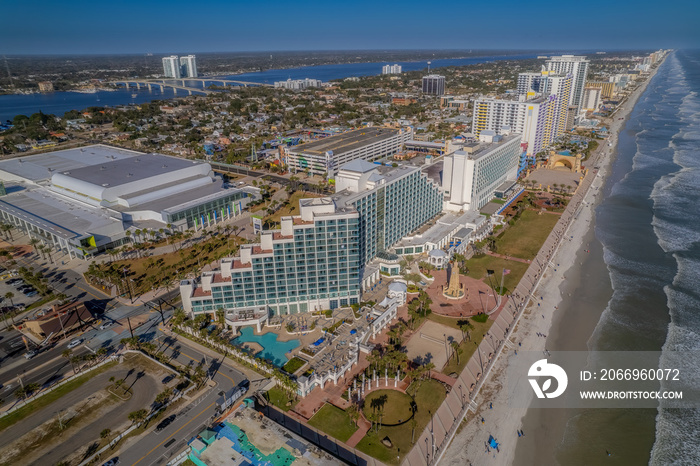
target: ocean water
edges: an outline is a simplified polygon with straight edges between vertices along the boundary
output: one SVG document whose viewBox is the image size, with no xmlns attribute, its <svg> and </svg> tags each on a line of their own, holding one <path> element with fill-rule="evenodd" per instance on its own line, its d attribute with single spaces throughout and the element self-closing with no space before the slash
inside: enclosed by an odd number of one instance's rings
<svg viewBox="0 0 700 466">
<path fill-rule="evenodd" d="M 614 291 L 588 343 L 589 349 L 606 351 L 664 351 L 662 358 L 671 358 L 674 351 L 700 350 L 700 242 L 700 51 L 677 51 L 668 57 L 639 100 L 621 133 L 611 173 L 606 182 L 603 200 L 596 210 L 596 237 L 603 244 L 605 261 Z M 608 459 L 604 451 L 611 451 L 613 464 L 700 464 L 700 409 L 666 409 L 662 406 L 658 409 L 621 410 L 582 410 L 569 419 L 556 455 L 560 464 L 593 464 Z M 687 361 L 681 369 L 697 387 L 700 376 L 700 360 Z"/>
</svg>

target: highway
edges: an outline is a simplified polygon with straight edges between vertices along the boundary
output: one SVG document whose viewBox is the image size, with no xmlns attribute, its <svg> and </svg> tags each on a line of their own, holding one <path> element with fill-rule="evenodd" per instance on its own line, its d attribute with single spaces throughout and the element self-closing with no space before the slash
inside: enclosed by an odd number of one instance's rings
<svg viewBox="0 0 700 466">
<path fill-rule="evenodd" d="M 179 453 L 185 448 L 188 441 L 210 424 L 215 414 L 216 401 L 221 395 L 221 391 L 228 391 L 246 378 L 243 373 L 227 365 L 221 364 L 222 356 L 214 359 L 193 348 L 186 339 L 179 337 L 175 339 L 159 333 L 157 340 L 166 348 L 165 353 L 180 364 L 197 366 L 201 362 L 204 368 L 214 373 L 213 380 L 217 385 L 208 389 L 175 412 L 176 418 L 171 424 L 160 432 L 153 430 L 118 454 L 121 464 L 127 466 L 135 466 L 164 465 L 171 458 Z M 151 425 L 155 428 L 160 419 Z M 104 457 L 104 461 L 110 458 Z"/>
</svg>

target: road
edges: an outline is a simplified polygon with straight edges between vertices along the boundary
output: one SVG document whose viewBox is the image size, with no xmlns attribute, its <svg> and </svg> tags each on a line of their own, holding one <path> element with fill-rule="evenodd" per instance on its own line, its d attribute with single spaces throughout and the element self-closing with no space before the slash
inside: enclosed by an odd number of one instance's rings
<svg viewBox="0 0 700 466">
<path fill-rule="evenodd" d="M 106 308 L 104 303 L 92 300 L 88 304 L 97 312 L 102 313 L 101 318 L 93 324 L 89 325 L 84 332 L 73 334 L 49 350 L 43 351 L 29 361 L 23 357 L 26 350 L 20 333 L 15 330 L 0 332 L 0 352 L 7 353 L 0 366 L 0 398 L 5 403 L 15 403 L 17 400 L 12 393 L 20 386 L 18 376 L 24 384 L 35 383 L 41 385 L 58 382 L 63 378 L 72 375 L 72 364 L 62 354 L 71 339 L 82 338 L 84 343 L 72 350 L 74 356 L 80 356 L 90 353 L 96 353 L 101 347 L 116 348 L 121 339 L 130 337 L 129 319 L 142 314 L 148 314 L 148 320 L 134 330 L 134 335 L 141 335 L 148 339 L 154 338 L 158 323 L 162 321 L 160 313 L 152 310 L 159 307 L 156 303 L 134 307 L 121 305 L 115 300 L 107 301 Z M 166 320 L 172 313 L 172 307 L 166 304 L 163 308 Z M 164 297 L 169 300 L 178 295 L 177 291 L 173 290 Z M 100 323 L 113 322 L 111 328 L 99 329 Z"/>
<path fill-rule="evenodd" d="M 29 361 L 24 358 L 25 349 L 23 342 L 20 348 L 21 351 L 12 354 L 4 359 L 0 368 L 0 398 L 9 403 L 16 401 L 12 394 L 20 385 L 18 378 L 21 378 L 23 384 L 37 383 L 42 385 L 48 382 L 56 382 L 68 375 L 72 374 L 72 367 L 68 359 L 62 357 L 62 353 L 66 348 L 69 341 L 65 341 L 60 344 L 46 351 L 40 353 Z M 20 333 L 14 329 L 0 333 L 0 342 L 6 342 L 10 346 L 22 341 Z M 73 354 L 78 357 L 90 352 L 87 348 L 80 346 L 73 349 Z"/>
<path fill-rule="evenodd" d="M 216 400 L 220 397 L 222 391 L 227 391 L 246 379 L 245 375 L 234 368 L 221 364 L 222 356 L 214 359 L 198 351 L 188 344 L 187 340 L 181 337 L 176 340 L 160 333 L 156 340 L 161 346 L 161 350 L 181 364 L 188 365 L 195 365 L 203 363 L 203 367 L 215 373 L 213 380 L 217 385 L 209 389 L 175 413 L 177 417 L 171 424 L 160 432 L 151 431 L 118 455 L 122 464 L 126 466 L 134 466 L 163 465 L 172 457 L 181 452 L 189 440 L 205 428 L 211 421 L 215 413 Z"/>
</svg>

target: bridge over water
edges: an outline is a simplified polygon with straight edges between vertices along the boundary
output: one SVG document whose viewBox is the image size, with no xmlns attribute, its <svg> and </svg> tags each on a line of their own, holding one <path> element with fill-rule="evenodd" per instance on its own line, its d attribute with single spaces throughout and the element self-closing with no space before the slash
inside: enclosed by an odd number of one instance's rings
<svg viewBox="0 0 700 466">
<path fill-rule="evenodd" d="M 222 87 L 232 86 L 241 86 L 246 87 L 251 86 L 272 87 L 268 84 L 236 80 L 213 78 L 186 78 L 184 79 L 152 79 L 144 80 L 134 79 L 113 81 L 109 84 L 123 85 L 127 88 L 132 87 L 139 89 L 143 86 L 150 90 L 154 87 L 160 87 L 163 94 L 166 88 L 173 89 L 174 94 L 177 94 L 177 90 L 187 91 L 190 96 L 194 92 L 208 95 L 217 92 L 206 88 L 207 83 L 221 83 Z M 201 88 L 196 85 L 201 82 Z M 195 85 L 187 85 L 193 83 Z"/>
</svg>

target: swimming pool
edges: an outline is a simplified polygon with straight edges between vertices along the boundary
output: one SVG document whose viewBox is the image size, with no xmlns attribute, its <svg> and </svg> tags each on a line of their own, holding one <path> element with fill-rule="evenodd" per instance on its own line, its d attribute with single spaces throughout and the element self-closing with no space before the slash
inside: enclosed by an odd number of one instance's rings
<svg viewBox="0 0 700 466">
<path fill-rule="evenodd" d="M 268 360 L 278 367 L 283 366 L 288 360 L 286 353 L 298 347 L 301 343 L 298 339 L 282 342 L 277 340 L 277 335 L 271 332 L 267 332 L 261 335 L 255 335 L 252 327 L 245 327 L 241 329 L 241 335 L 231 341 L 234 345 L 240 345 L 251 342 L 259 344 L 264 349 L 254 355 Z"/>
</svg>

